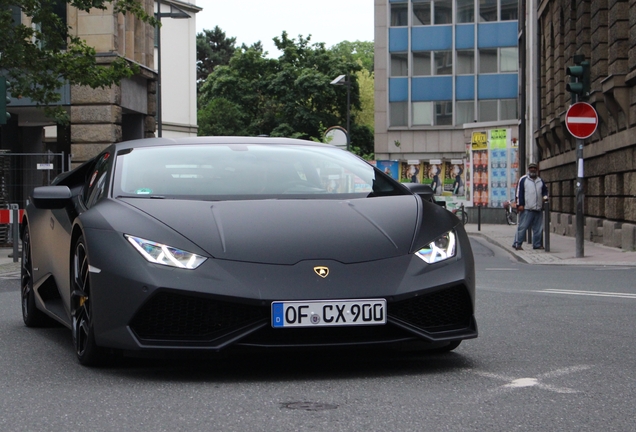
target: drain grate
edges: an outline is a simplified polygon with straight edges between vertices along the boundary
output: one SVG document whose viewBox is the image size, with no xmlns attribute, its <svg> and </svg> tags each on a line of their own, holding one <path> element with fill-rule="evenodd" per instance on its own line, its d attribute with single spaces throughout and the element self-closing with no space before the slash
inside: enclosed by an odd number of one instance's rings
<svg viewBox="0 0 636 432">
<path fill-rule="evenodd" d="M 321 411 L 337 409 L 339 405 L 321 403 L 317 402 L 312 402 L 305 401 L 301 402 L 287 402 L 281 404 L 281 408 L 293 410 L 316 411 Z"/>
</svg>

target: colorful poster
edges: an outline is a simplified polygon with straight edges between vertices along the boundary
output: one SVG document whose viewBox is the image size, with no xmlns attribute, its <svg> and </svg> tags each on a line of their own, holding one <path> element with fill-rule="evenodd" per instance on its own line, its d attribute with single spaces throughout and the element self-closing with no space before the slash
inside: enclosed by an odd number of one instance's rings
<svg viewBox="0 0 636 432">
<path fill-rule="evenodd" d="M 379 161 L 375 161 L 374 165 L 379 169 L 391 177 L 396 180 L 400 180 L 399 173 L 400 168 L 398 161 L 385 160 L 381 160 Z"/>
<path fill-rule="evenodd" d="M 518 142 L 515 140 L 513 140 L 510 148 L 509 155 L 509 164 L 510 168 L 509 173 L 509 183 L 510 187 L 509 192 L 509 197 L 510 201 L 516 201 L 516 190 L 519 178 L 519 159 Z"/>
<path fill-rule="evenodd" d="M 431 185 L 435 195 L 438 196 L 442 196 L 443 193 L 444 166 L 441 160 L 431 160 L 423 163 L 423 167 L 424 175 L 422 183 Z"/>
<path fill-rule="evenodd" d="M 422 183 L 422 165 L 418 159 L 418 161 L 412 160 L 400 163 L 400 181 L 403 183 Z"/>
<path fill-rule="evenodd" d="M 453 196 L 463 200 L 465 196 L 465 186 L 466 182 L 465 175 L 465 164 L 464 160 L 460 159 L 458 160 L 444 161 L 444 170 L 445 175 L 444 177 L 443 194 L 447 196 Z"/>
<path fill-rule="evenodd" d="M 487 134 L 486 132 L 473 132 L 472 135 L 472 140 L 471 142 L 473 151 L 474 150 L 483 150 L 487 149 L 488 145 Z"/>
<path fill-rule="evenodd" d="M 487 149 L 481 150 L 473 150 L 471 155 L 472 157 L 472 176 L 473 198 L 473 205 L 478 206 L 487 206 L 489 201 L 489 179 L 488 162 L 489 158 Z"/>
</svg>

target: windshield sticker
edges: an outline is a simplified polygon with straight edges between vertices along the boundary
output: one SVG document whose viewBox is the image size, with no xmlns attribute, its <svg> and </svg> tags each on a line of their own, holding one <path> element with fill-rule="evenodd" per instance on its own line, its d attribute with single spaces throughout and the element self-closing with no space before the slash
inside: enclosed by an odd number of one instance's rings
<svg viewBox="0 0 636 432">
<path fill-rule="evenodd" d="M 152 193 L 152 189 L 146 188 L 136 189 L 135 193 L 139 195 L 147 195 Z"/>
</svg>

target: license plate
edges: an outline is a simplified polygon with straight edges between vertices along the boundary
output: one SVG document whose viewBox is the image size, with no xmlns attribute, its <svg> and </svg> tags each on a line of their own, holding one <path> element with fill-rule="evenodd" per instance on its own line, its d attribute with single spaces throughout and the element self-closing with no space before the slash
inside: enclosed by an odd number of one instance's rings
<svg viewBox="0 0 636 432">
<path fill-rule="evenodd" d="M 272 326 L 276 328 L 288 327 L 339 326 L 364 325 L 379 325 L 386 324 L 386 299 L 371 299 L 367 300 L 310 301 L 300 301 L 272 302 Z"/>
</svg>

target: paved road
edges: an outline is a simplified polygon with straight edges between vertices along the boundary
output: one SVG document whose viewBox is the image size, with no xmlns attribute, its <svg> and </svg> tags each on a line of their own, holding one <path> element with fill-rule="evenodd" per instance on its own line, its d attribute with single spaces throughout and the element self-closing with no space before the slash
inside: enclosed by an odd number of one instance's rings
<svg viewBox="0 0 636 432">
<path fill-rule="evenodd" d="M 636 398 L 636 346 L 633 328 L 636 306 L 636 268 L 545 266 L 521 264 L 506 252 L 481 239 L 472 239 L 478 267 L 478 292 L 477 315 L 481 337 L 462 344 L 454 353 L 432 355 L 375 351 L 353 354 L 340 352 L 312 353 L 279 353 L 211 361 L 129 361 L 112 368 L 92 369 L 79 366 L 74 358 L 67 329 L 27 329 L 21 324 L 18 279 L 0 279 L 0 431 L 219 431 L 329 431 L 543 431 L 547 430 L 606 431 L 633 431 L 633 402 Z"/>
</svg>

